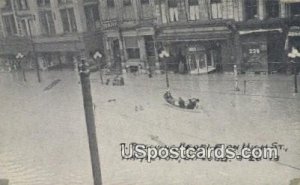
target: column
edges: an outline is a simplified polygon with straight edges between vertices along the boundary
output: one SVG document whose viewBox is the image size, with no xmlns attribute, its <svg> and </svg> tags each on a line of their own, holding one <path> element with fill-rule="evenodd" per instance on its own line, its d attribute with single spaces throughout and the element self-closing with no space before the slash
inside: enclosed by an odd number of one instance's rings
<svg viewBox="0 0 300 185">
<path fill-rule="evenodd" d="M 286 4 L 282 2 L 280 2 L 280 18 L 285 18 L 286 16 Z"/>
<path fill-rule="evenodd" d="M 260 20 L 263 20 L 265 17 L 266 9 L 265 4 L 265 0 L 258 0 L 258 16 Z"/>
</svg>

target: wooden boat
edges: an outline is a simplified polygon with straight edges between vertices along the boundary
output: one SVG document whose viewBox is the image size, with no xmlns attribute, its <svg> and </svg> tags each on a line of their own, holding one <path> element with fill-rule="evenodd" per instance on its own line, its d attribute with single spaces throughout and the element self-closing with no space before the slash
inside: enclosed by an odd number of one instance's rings
<svg viewBox="0 0 300 185">
<path fill-rule="evenodd" d="M 186 101 L 185 104 L 186 106 L 183 107 L 179 105 L 179 99 L 177 100 L 171 96 L 171 93 L 167 92 L 164 94 L 164 100 L 166 101 L 166 105 L 168 105 L 170 107 L 174 108 L 178 110 L 190 112 L 199 112 L 198 106 L 196 102 L 195 105 L 195 107 L 193 108 L 188 108 Z M 197 101 L 197 99 L 194 99 L 194 101 Z M 169 97 L 168 95 L 167 93 L 169 93 Z"/>
</svg>

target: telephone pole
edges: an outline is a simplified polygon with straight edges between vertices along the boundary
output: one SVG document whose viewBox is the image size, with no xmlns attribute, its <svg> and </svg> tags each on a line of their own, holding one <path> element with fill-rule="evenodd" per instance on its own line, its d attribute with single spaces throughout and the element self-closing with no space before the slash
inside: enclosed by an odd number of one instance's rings
<svg viewBox="0 0 300 185">
<path fill-rule="evenodd" d="M 89 74 L 90 76 L 89 66 L 88 62 L 84 59 L 81 59 L 81 61 L 79 64 L 79 71 L 82 89 L 83 100 L 87 130 L 89 145 L 90 152 L 93 177 L 94 181 L 94 185 L 102 185 L 102 180 L 101 176 L 100 163 L 98 148 L 95 123 L 94 110 L 93 102 L 91 92 L 91 88 Z"/>
</svg>

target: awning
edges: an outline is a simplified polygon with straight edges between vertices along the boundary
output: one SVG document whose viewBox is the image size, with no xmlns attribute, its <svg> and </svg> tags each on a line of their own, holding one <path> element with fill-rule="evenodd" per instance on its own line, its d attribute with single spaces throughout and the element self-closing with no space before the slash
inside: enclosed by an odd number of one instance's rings
<svg viewBox="0 0 300 185">
<path fill-rule="evenodd" d="M 259 33 L 268 32 L 277 31 L 281 33 L 284 31 L 280 28 L 275 28 L 277 29 L 263 29 L 249 30 L 245 30 L 239 31 L 239 34 L 242 35 L 250 34 L 255 33 Z"/>
<path fill-rule="evenodd" d="M 165 41 L 176 42 L 195 41 L 200 41 L 219 40 L 227 40 L 229 37 L 231 33 L 230 31 L 218 31 L 220 32 L 198 33 L 181 33 L 163 34 L 158 35 L 156 39 L 158 41 Z"/>
<path fill-rule="evenodd" d="M 281 0 L 282 3 L 299 3 L 300 1 L 300 0 Z"/>
<path fill-rule="evenodd" d="M 288 33 L 288 35 L 289 37 L 300 36 L 300 27 L 296 26 L 292 26 L 294 27 L 291 27 Z"/>
</svg>

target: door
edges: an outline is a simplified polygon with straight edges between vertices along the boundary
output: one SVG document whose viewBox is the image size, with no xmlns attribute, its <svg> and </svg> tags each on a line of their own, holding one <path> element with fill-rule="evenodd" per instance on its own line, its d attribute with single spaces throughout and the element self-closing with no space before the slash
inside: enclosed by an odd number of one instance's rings
<svg viewBox="0 0 300 185">
<path fill-rule="evenodd" d="M 207 69 L 207 56 L 205 52 L 206 51 L 196 51 L 192 52 L 189 52 L 187 55 L 187 65 L 188 69 L 191 74 L 199 74 L 205 72 L 203 71 Z"/>
</svg>

